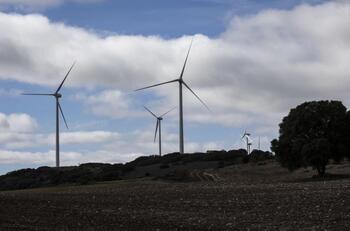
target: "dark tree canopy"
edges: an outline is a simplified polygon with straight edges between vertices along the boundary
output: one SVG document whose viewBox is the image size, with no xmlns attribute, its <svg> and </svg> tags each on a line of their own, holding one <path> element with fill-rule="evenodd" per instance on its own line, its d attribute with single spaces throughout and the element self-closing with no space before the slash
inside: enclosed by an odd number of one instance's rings
<svg viewBox="0 0 350 231">
<path fill-rule="evenodd" d="M 298 168 L 303 167 L 311 166 L 315 168 L 320 176 L 324 176 L 326 166 L 331 159 L 338 161 L 349 155 L 349 151 L 350 115 L 345 106 L 339 101 L 313 101 L 304 103 L 291 110 L 289 114 L 285 117 L 280 125 L 279 136 L 279 140 L 276 139 L 271 142 L 273 152 L 275 152 L 277 158 L 282 165 L 292 171 Z"/>
</svg>

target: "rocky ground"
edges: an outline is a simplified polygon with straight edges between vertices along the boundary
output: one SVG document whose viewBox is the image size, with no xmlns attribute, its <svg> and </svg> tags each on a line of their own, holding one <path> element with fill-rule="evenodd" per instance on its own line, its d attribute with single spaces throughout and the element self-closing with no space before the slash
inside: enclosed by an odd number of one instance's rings
<svg viewBox="0 0 350 231">
<path fill-rule="evenodd" d="M 345 176 L 323 180 L 311 178 L 314 172 L 309 169 L 303 169 L 293 173 L 289 173 L 272 161 L 265 164 L 251 164 L 234 166 L 213 170 L 202 173 L 214 175 L 215 181 L 199 177 L 201 181 L 183 182 L 169 182 L 146 179 L 113 182 L 94 185 L 74 187 L 70 186 L 64 187 L 17 191 L 0 192 L 0 230 L 350 230 L 350 178 L 345 175 L 350 173 L 350 164 L 329 166 L 328 172 L 341 174 Z M 196 171 L 193 175 L 199 175 Z"/>
</svg>

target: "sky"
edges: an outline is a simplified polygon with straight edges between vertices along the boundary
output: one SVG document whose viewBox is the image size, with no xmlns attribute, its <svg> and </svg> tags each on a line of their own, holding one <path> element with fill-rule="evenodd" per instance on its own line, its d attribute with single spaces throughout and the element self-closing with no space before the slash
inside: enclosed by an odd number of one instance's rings
<svg viewBox="0 0 350 231">
<path fill-rule="evenodd" d="M 129 161 L 139 156 L 157 154 L 158 146 L 153 140 L 156 120 L 142 108 L 144 104 L 158 115 L 178 106 L 178 88 L 175 83 L 139 92 L 133 90 L 149 85 L 174 79 L 179 76 L 190 42 L 194 40 L 184 79 L 209 107 L 210 112 L 188 91 L 184 90 L 185 152 L 203 152 L 214 149 L 237 149 L 246 147 L 241 137 L 245 130 L 251 133 L 253 148 L 257 148 L 260 136 L 261 149 L 269 150 L 271 140 L 278 137 L 278 125 L 290 109 L 305 101 L 327 99 L 340 100 L 349 108 L 350 90 L 350 29 L 350 5 L 347 1 L 299 0 L 150 0 L 146 1 L 132 0 L 0 0 L 0 174 L 22 168 L 34 168 L 40 166 L 55 166 L 55 102 L 53 97 L 33 96 L 21 96 L 23 92 L 54 93 L 74 60 L 76 64 L 62 89 L 61 104 L 70 129 L 65 128 L 61 118 L 61 164 L 66 166 L 89 162 L 119 163 Z M 163 153 L 178 152 L 178 113 L 176 109 L 166 116 L 162 124 Z"/>
</svg>

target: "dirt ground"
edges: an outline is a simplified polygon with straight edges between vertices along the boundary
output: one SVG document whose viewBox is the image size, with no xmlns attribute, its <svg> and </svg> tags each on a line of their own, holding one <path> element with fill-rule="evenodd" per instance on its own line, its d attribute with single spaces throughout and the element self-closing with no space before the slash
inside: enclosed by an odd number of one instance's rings
<svg viewBox="0 0 350 231">
<path fill-rule="evenodd" d="M 315 173 L 308 169 L 302 169 L 294 173 L 289 173 L 273 162 L 262 165 L 249 165 L 232 166 L 217 170 L 210 170 L 210 174 L 215 174 L 221 179 L 215 182 L 209 181 L 201 181 L 181 183 L 154 181 L 147 179 L 113 182 L 94 185 L 74 187 L 64 187 L 6 192 L 0 192 L 0 230 L 178 230 L 350 230 L 350 179 L 346 177 L 334 180 L 312 180 L 311 176 Z M 350 174 L 350 164 L 338 166 L 330 166 L 327 172 Z"/>
</svg>

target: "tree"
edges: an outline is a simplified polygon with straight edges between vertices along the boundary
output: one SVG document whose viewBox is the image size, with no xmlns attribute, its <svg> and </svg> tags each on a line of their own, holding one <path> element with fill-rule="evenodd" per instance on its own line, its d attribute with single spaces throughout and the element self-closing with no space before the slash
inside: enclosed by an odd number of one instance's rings
<svg viewBox="0 0 350 231">
<path fill-rule="evenodd" d="M 350 111 L 348 111 L 347 114 L 346 119 L 346 123 L 344 127 L 345 132 L 345 136 L 342 138 L 344 138 L 344 142 L 346 145 L 343 155 L 350 161 Z"/>
<path fill-rule="evenodd" d="M 303 167 L 311 166 L 318 171 L 319 176 L 324 176 L 326 170 L 326 166 L 330 160 L 340 161 L 345 157 L 349 157 L 350 114 L 344 105 L 339 101 L 313 101 L 304 103 L 291 110 L 289 114 L 285 117 L 280 125 L 279 136 L 279 140 L 276 139 L 271 142 L 271 149 L 276 155 L 277 160 L 285 167 L 292 171 L 298 168 Z"/>
</svg>

